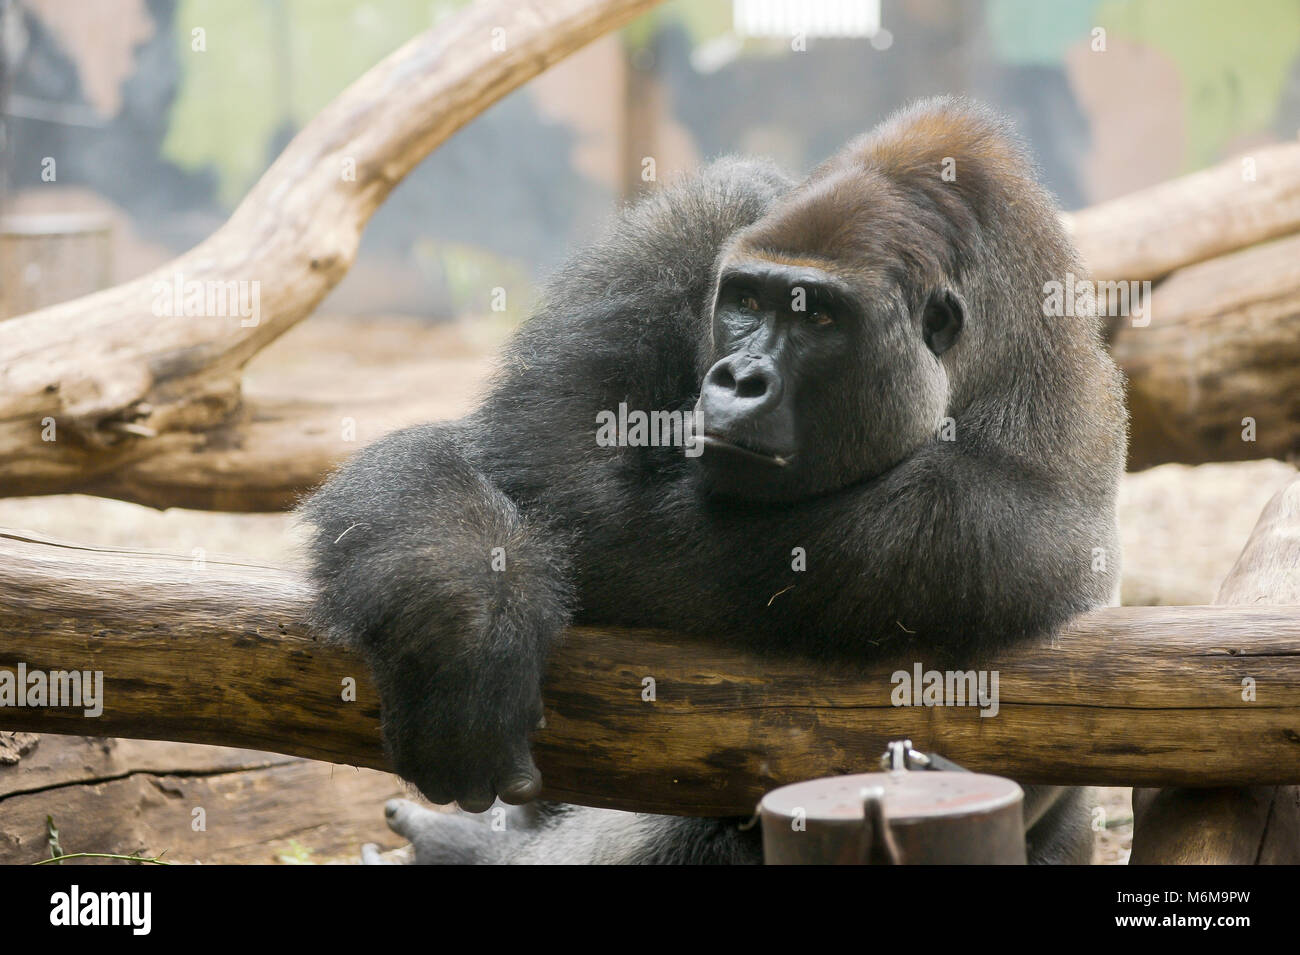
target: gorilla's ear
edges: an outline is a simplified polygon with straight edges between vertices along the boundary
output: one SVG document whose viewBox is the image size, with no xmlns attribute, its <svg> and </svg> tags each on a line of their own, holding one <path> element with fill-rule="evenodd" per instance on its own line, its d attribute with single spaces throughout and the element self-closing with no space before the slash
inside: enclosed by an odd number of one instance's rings
<svg viewBox="0 0 1300 955">
<path fill-rule="evenodd" d="M 955 343 L 964 325 L 965 315 L 964 303 L 956 293 L 946 288 L 936 290 L 930 294 L 925 306 L 922 324 L 922 333 L 926 345 L 937 357 L 942 355 Z"/>
</svg>

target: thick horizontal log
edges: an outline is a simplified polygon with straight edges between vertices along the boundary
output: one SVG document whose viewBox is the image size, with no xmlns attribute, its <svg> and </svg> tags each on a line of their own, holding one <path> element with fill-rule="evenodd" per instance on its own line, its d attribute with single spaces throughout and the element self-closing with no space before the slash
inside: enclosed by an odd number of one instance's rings
<svg viewBox="0 0 1300 955">
<path fill-rule="evenodd" d="M 1213 785 L 1300 782 L 1300 607 L 1109 608 L 1079 618 L 1061 634 L 1002 654 L 988 665 L 999 672 L 999 712 L 986 718 L 970 707 L 893 707 L 891 674 L 917 661 L 901 660 L 855 672 L 769 658 L 653 632 L 575 628 L 555 655 L 546 678 L 546 727 L 537 734 L 536 749 L 549 797 L 593 805 L 671 813 L 747 814 L 764 791 L 794 781 L 870 768 L 888 740 L 904 736 L 977 770 L 1001 773 L 1024 781 L 1078 784 Z M 0 669 L 103 671 L 103 714 L 89 719 L 78 708 L 0 708 L 0 729 L 177 740 L 241 746 L 383 769 L 377 700 L 358 657 L 317 640 L 302 623 L 308 584 L 295 572 L 240 562 L 60 544 L 12 531 L 0 535 Z M 1257 680 L 1257 702 L 1243 702 L 1242 680 Z M 349 679 L 357 683 L 356 703 L 342 699 Z M 647 678 L 654 679 L 654 701 L 643 699 Z"/>
<path fill-rule="evenodd" d="M 1181 269 L 1155 287 L 1149 304 L 1150 325 L 1120 322 L 1112 339 L 1111 352 L 1128 378 L 1132 437 L 1129 467 L 1135 470 L 1170 461 L 1193 464 L 1274 457 L 1286 459 L 1300 450 L 1300 235 L 1293 235 Z"/>
<path fill-rule="evenodd" d="M 1287 143 L 1265 147 L 1206 169 L 1066 215 L 1066 224 L 1094 278 L 1109 280 L 1158 279 L 1181 267 L 1300 230 L 1300 143 Z"/>
<path fill-rule="evenodd" d="M 363 227 L 394 186 L 426 155 L 491 104 L 575 50 L 657 4 L 654 0 L 483 0 L 407 43 L 352 84 L 293 139 L 223 227 L 190 252 L 131 282 L 0 323 L 0 495 L 98 491 L 161 505 L 181 502 L 167 496 L 166 473 L 191 467 L 196 448 L 222 449 L 243 439 L 251 417 L 241 405 L 241 370 L 250 357 L 305 316 L 345 274 L 355 257 Z M 256 481 L 233 471 L 211 497 L 223 507 Z M 342 449 L 333 429 L 319 441 L 325 456 Z M 267 471 L 294 458 L 290 450 L 278 461 L 257 461 Z M 142 478 L 149 473 L 165 475 L 152 487 Z"/>
</svg>

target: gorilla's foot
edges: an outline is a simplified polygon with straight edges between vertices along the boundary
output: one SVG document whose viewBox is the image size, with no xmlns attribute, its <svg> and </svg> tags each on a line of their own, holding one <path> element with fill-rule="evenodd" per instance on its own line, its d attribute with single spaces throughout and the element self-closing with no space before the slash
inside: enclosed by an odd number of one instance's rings
<svg viewBox="0 0 1300 955">
<path fill-rule="evenodd" d="M 476 818 L 461 812 L 444 812 L 425 808 L 405 799 L 392 799 L 385 806 L 385 815 L 389 828 L 410 841 L 414 849 L 416 865 L 459 864 L 490 864 L 507 862 L 518 843 L 518 834 L 510 829 L 495 825 L 492 815 L 499 812 L 502 825 L 508 817 L 506 807 L 496 806 L 487 816 Z"/>
</svg>

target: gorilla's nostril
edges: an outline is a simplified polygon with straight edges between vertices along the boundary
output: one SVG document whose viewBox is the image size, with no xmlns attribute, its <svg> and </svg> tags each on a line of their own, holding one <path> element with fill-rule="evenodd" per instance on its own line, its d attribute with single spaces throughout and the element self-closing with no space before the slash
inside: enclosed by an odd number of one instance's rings
<svg viewBox="0 0 1300 955">
<path fill-rule="evenodd" d="M 715 367 L 709 377 L 711 383 L 726 390 L 733 391 L 736 389 L 736 381 L 729 368 L 721 365 Z"/>
<path fill-rule="evenodd" d="M 738 382 L 733 390 L 738 398 L 754 399 L 762 397 L 768 391 L 766 379 L 760 376 L 749 376 Z"/>
<path fill-rule="evenodd" d="M 772 360 L 768 356 L 736 353 L 719 361 L 706 374 L 702 395 L 708 411 L 734 415 L 739 414 L 756 414 L 775 406 L 781 400 L 782 382 Z"/>
</svg>

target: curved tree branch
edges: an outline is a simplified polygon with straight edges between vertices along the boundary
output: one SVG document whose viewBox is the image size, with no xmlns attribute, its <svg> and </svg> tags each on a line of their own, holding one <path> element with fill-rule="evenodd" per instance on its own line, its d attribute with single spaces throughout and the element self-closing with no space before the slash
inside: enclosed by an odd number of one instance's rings
<svg viewBox="0 0 1300 955">
<path fill-rule="evenodd" d="M 400 48 L 350 86 L 295 137 L 222 228 L 194 249 L 152 273 L 113 288 L 0 323 L 0 495 L 40 494 L 95 488 L 161 506 L 171 501 L 138 489 L 148 481 L 130 481 L 158 457 L 183 457 L 205 451 L 212 433 L 234 418 L 241 408 L 240 370 L 251 356 L 306 315 L 345 274 L 355 257 L 363 227 L 394 186 L 426 155 L 490 105 L 575 50 L 654 6 L 659 0 L 492 0 L 475 4 Z"/>
</svg>

